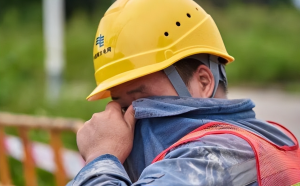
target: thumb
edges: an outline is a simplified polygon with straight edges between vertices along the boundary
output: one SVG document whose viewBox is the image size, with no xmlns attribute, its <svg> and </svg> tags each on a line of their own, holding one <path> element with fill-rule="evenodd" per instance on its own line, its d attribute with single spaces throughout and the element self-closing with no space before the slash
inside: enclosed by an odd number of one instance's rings
<svg viewBox="0 0 300 186">
<path fill-rule="evenodd" d="M 124 119 L 128 125 L 130 125 L 131 128 L 134 128 L 136 121 L 135 117 L 135 113 L 132 105 L 130 105 L 124 115 Z"/>
</svg>

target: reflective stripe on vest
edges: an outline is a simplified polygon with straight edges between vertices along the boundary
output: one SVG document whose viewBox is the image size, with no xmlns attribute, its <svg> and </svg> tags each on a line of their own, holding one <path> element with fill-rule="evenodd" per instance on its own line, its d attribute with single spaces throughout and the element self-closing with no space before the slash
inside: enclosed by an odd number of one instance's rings
<svg viewBox="0 0 300 186">
<path fill-rule="evenodd" d="M 260 186 L 285 186 L 298 185 L 300 182 L 300 152 L 297 139 L 289 130 L 279 124 L 272 122 L 268 122 L 271 124 L 279 128 L 290 137 L 293 141 L 295 145 L 293 146 L 279 146 L 271 142 L 256 134 L 231 124 L 224 123 L 218 122 L 213 122 L 204 125 L 200 127 L 193 131 L 165 150 L 161 153 L 154 159 L 152 163 L 162 160 L 169 151 L 174 148 L 186 143 L 190 142 L 195 141 L 207 135 L 218 134 L 230 134 L 235 135 L 245 140 L 251 147 L 255 155 L 256 163 L 257 177 L 257 181 Z"/>
</svg>

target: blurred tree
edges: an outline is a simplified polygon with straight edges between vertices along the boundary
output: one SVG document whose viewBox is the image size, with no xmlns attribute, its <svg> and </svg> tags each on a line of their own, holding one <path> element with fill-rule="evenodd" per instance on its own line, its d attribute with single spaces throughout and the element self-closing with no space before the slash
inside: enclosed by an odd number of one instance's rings
<svg viewBox="0 0 300 186">
<path fill-rule="evenodd" d="M 276 5 L 285 3 L 286 5 L 286 3 L 290 4 L 291 2 L 292 1 L 282 0 L 242 0 L 246 3 L 257 3 L 271 5 Z"/>
<path fill-rule="evenodd" d="M 107 9 L 112 3 L 112 0 L 100 0 L 102 1 L 96 0 L 65 0 L 66 16 L 68 20 L 74 13 L 75 12 L 79 10 L 85 11 L 90 16 L 98 12 L 99 12 L 99 10 L 103 11 Z M 287 4 L 291 4 L 293 0 L 194 0 L 197 2 L 211 2 L 214 6 L 223 7 L 233 3 L 241 3 L 262 4 L 270 5 Z M 11 8 L 16 8 L 21 11 L 34 4 L 41 4 L 42 0 L 13 0 L 7 1 L 4 0 L 0 1 L 0 18 L 4 11 Z"/>
<path fill-rule="evenodd" d="M 82 10 L 86 12 L 89 16 L 92 16 L 94 13 L 99 12 L 105 11 L 112 3 L 112 1 L 110 0 L 101 1 L 97 0 L 84 0 L 86 1 L 78 0 L 65 0 L 66 10 L 66 15 L 67 19 L 71 18 L 74 13 L 79 10 Z"/>
<path fill-rule="evenodd" d="M 9 0 L 11 1 L 4 0 L 0 0 L 0 21 L 1 23 L 1 19 L 6 12 L 7 10 L 16 9 L 22 14 L 26 13 L 27 8 L 31 6 L 38 5 L 40 4 L 40 6 L 42 2 L 41 1 L 43 0 L 25 0 L 27 1 L 19 0 Z"/>
<path fill-rule="evenodd" d="M 85 10 L 86 13 L 90 15 L 91 13 L 95 11 L 96 3 L 96 1 L 94 0 L 84 0 L 86 1 L 78 0 L 65 0 L 66 16 L 68 20 L 78 9 Z"/>
<path fill-rule="evenodd" d="M 106 10 L 112 3 L 112 1 L 110 0 L 101 1 L 97 0 L 65 0 L 66 16 L 68 20 L 77 10 L 84 11 L 90 16 L 97 12 Z M 4 12 L 8 10 L 13 8 L 18 10 L 18 11 L 22 13 L 23 12 L 30 7 L 34 5 L 42 6 L 42 0 L 25 0 L 27 1 L 21 0 L 12 0 L 8 1 L 4 0 L 0 0 L 0 19 L 3 15 Z"/>
<path fill-rule="evenodd" d="M 256 4 L 262 4 L 274 6 L 282 4 L 291 4 L 291 0 L 194 0 L 199 3 L 204 2 L 209 2 L 213 4 L 214 6 L 221 7 L 227 6 L 231 4 L 239 3 Z"/>
</svg>

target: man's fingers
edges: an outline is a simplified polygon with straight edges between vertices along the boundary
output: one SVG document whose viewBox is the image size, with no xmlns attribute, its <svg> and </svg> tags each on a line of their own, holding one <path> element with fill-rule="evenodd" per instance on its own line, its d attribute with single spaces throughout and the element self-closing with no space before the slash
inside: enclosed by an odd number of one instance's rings
<svg viewBox="0 0 300 186">
<path fill-rule="evenodd" d="M 112 109 L 120 111 L 121 114 L 121 108 L 120 104 L 114 101 L 110 101 L 112 102 L 109 102 L 106 106 L 105 110 L 111 110 Z"/>
<path fill-rule="evenodd" d="M 121 105 L 116 102 L 112 101 L 113 102 L 108 103 L 105 110 L 107 111 L 108 110 L 115 110 L 113 111 L 117 114 L 120 114 L 121 117 L 124 118 L 125 122 L 133 129 L 136 121 L 135 116 L 134 118 L 135 113 L 132 105 L 130 105 L 124 115 L 123 117 L 122 110 Z"/>
<path fill-rule="evenodd" d="M 130 125 L 131 128 L 134 128 L 136 120 L 135 117 L 135 113 L 132 105 L 130 105 L 124 115 L 124 119 L 128 125 Z"/>
</svg>

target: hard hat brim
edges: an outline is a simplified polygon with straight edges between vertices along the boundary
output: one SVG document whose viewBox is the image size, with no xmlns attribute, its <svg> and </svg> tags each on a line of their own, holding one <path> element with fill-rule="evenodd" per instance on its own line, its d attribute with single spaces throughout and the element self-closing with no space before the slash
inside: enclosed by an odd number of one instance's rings
<svg viewBox="0 0 300 186">
<path fill-rule="evenodd" d="M 164 69 L 182 59 L 191 55 L 203 53 L 219 56 L 227 60 L 228 62 L 227 64 L 234 61 L 234 58 L 226 53 L 221 52 L 213 49 L 203 48 L 192 48 L 194 49 L 190 49 L 183 51 L 182 51 L 177 54 L 175 54 L 171 57 L 162 62 L 151 65 L 146 66 L 119 74 L 108 79 L 100 83 L 86 99 L 89 101 L 93 101 L 110 97 L 110 93 L 109 89 L 116 86 L 121 84 L 132 80 Z"/>
</svg>

